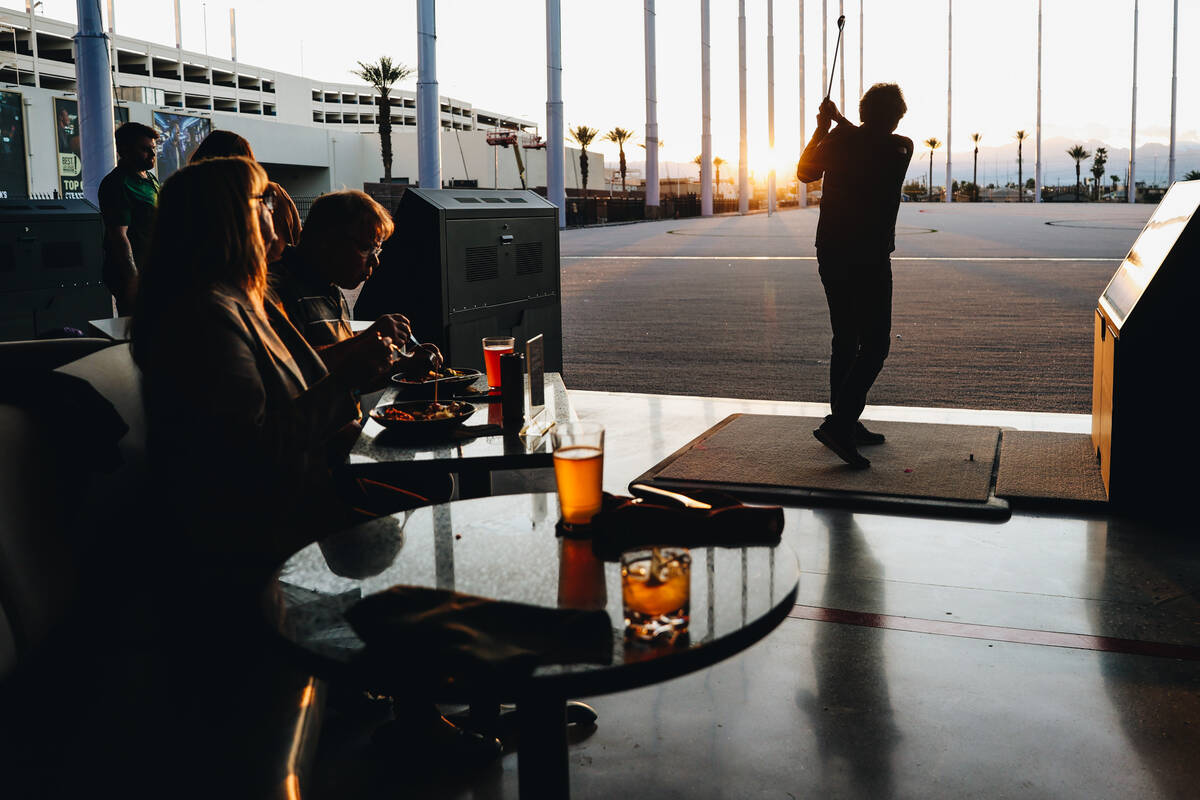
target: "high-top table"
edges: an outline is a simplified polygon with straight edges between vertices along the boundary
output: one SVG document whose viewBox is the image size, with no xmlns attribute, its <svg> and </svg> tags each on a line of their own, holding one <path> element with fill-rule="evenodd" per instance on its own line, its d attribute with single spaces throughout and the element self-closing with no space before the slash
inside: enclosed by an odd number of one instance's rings
<svg viewBox="0 0 1200 800">
<path fill-rule="evenodd" d="M 459 497 L 479 497 L 491 494 L 491 473 L 496 470 L 511 470 L 544 468 L 553 466 L 552 445 L 548 434 L 523 436 L 495 433 L 483 436 L 471 436 L 471 429 L 477 426 L 502 424 L 501 406 L 499 402 L 485 402 L 480 398 L 474 401 L 477 410 L 466 422 L 461 433 L 433 441 L 414 441 L 405 439 L 368 418 L 346 462 L 346 470 L 356 476 L 403 483 L 406 477 L 426 476 L 433 472 L 453 472 L 459 475 Z M 574 420 L 566 388 L 559 373 L 546 373 L 544 378 L 545 394 L 545 410 L 539 418 L 545 426 L 565 424 Z M 401 398 L 394 386 L 383 391 L 376 405 L 385 405 Z M 486 379 L 481 377 L 473 386 L 486 394 Z"/>
<path fill-rule="evenodd" d="M 783 621 L 796 598 L 799 571 L 795 555 L 789 547 L 692 548 L 690 635 L 668 646 L 625 641 L 619 566 L 595 559 L 589 540 L 556 538 L 557 498 L 555 494 L 526 494 L 482 498 L 417 509 L 366 523 L 304 548 L 289 559 L 280 574 L 284 612 L 282 626 L 287 645 L 314 674 L 385 694 L 415 691 L 413 687 L 388 685 L 365 644 L 350 627 L 342 614 L 361 598 L 399 584 L 444 589 L 490 598 L 553 608 L 603 608 L 610 615 L 615 645 L 611 664 L 546 665 L 500 689 L 506 696 L 490 699 L 517 703 L 520 795 L 524 798 L 566 798 L 570 794 L 565 730 L 567 699 L 622 691 L 663 681 L 704 668 L 749 647 Z M 438 701 L 469 702 L 474 699 L 443 686 Z"/>
</svg>

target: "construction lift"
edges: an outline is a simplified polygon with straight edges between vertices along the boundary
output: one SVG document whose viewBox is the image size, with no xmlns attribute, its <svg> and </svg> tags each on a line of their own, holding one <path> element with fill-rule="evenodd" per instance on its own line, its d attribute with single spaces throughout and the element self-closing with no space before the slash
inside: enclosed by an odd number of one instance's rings
<svg viewBox="0 0 1200 800">
<path fill-rule="evenodd" d="M 526 149 L 542 149 L 546 148 L 546 142 L 536 135 L 525 134 L 523 138 L 518 131 L 497 129 L 487 132 L 487 143 L 492 146 L 507 147 L 511 145 L 516 159 L 517 167 L 522 189 L 527 189 L 526 169 L 521 153 L 522 147 Z"/>
</svg>

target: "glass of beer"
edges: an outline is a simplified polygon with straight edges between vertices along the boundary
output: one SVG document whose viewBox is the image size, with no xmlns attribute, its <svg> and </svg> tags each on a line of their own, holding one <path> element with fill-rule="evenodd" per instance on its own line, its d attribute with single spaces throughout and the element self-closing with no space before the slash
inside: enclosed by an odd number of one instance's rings
<svg viewBox="0 0 1200 800">
<path fill-rule="evenodd" d="M 514 337 L 484 337 L 482 341 L 487 380 L 489 388 L 494 389 L 501 387 L 500 356 L 514 351 L 515 341 Z"/>
<path fill-rule="evenodd" d="M 554 450 L 554 466 L 562 519 L 567 524 L 588 524 L 601 507 L 604 440 L 604 428 L 596 423 L 578 422 L 559 425 L 552 430 L 552 442 Z"/>
<path fill-rule="evenodd" d="M 626 637 L 646 641 L 654 640 L 672 642 L 688 629 L 690 610 L 690 554 L 688 549 L 680 547 L 660 547 L 627 551 L 621 555 L 621 575 Z"/>
</svg>

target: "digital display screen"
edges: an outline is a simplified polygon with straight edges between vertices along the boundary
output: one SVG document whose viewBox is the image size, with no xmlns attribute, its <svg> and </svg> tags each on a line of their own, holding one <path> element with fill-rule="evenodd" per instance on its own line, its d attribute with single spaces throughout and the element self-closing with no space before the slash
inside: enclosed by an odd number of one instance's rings
<svg viewBox="0 0 1200 800">
<path fill-rule="evenodd" d="M 177 170 L 187 165 L 188 161 L 199 145 L 211 132 L 211 121 L 205 118 L 155 111 L 153 115 L 154 128 L 159 134 L 157 157 L 157 175 L 160 181 L 164 181 Z"/>
<path fill-rule="evenodd" d="M 1164 260 L 1172 249 L 1200 203 L 1200 181 L 1174 183 L 1160 203 L 1101 296 L 1100 303 L 1115 326 L 1120 329 Z"/>
<path fill-rule="evenodd" d="M 0 198 L 24 198 L 28 196 L 28 179 L 22 95 L 18 92 L 2 91 L 0 95 Z"/>
</svg>

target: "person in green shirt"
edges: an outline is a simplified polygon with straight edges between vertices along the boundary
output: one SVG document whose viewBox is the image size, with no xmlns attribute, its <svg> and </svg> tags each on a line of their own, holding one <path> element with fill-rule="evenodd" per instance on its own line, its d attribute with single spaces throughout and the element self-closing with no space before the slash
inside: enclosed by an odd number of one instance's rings
<svg viewBox="0 0 1200 800">
<path fill-rule="evenodd" d="M 116 300 L 118 315 L 132 315 L 140 270 L 148 256 L 160 183 L 150 170 L 154 167 L 158 134 L 153 128 L 134 122 L 126 122 L 115 131 L 118 164 L 100 183 L 98 198 L 105 229 L 103 276 L 106 284 Z"/>
</svg>

